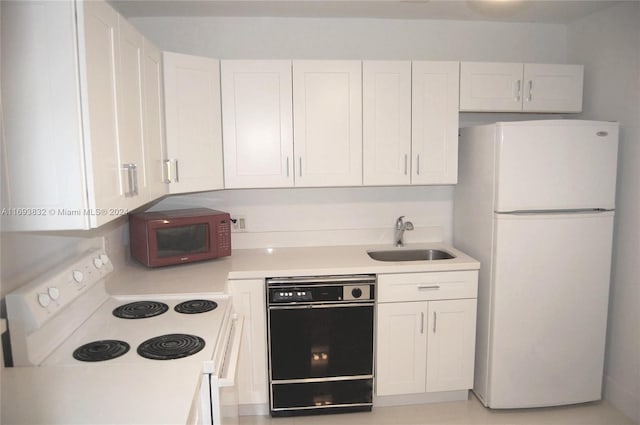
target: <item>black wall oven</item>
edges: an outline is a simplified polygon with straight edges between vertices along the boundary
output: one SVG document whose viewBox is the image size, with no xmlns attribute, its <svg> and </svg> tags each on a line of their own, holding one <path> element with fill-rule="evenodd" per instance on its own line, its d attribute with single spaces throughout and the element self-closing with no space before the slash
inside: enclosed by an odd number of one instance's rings
<svg viewBox="0 0 640 425">
<path fill-rule="evenodd" d="M 375 286 L 375 275 L 338 276 L 270 278 L 267 282 L 270 406 L 271 416 L 371 410 L 373 393 L 373 338 Z"/>
</svg>

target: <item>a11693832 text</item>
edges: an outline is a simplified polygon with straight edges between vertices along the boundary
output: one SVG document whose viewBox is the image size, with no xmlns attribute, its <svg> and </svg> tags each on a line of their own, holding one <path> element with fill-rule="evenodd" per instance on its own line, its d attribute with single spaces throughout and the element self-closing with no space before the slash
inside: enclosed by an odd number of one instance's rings
<svg viewBox="0 0 640 425">
<path fill-rule="evenodd" d="M 0 216 L 118 216 L 128 214 L 128 209 L 120 208 L 67 208 L 0 208 Z"/>
</svg>

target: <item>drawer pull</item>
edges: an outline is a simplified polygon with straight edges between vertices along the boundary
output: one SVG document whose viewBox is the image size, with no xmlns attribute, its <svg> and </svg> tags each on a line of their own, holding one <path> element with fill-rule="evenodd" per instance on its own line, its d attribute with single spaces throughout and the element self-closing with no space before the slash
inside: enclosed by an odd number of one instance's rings
<svg viewBox="0 0 640 425">
<path fill-rule="evenodd" d="M 440 285 L 418 285 L 418 290 L 436 290 L 440 289 Z"/>
</svg>

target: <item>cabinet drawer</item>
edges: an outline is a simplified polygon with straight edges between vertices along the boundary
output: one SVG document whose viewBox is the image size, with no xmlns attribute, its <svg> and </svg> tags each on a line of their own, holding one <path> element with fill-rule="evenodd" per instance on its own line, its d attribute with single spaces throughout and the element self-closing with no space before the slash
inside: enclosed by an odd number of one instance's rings
<svg viewBox="0 0 640 425">
<path fill-rule="evenodd" d="M 393 274 L 378 274 L 378 302 L 389 302 L 467 298 L 477 298 L 478 271 L 455 271 L 453 272 L 419 273 Z"/>
</svg>

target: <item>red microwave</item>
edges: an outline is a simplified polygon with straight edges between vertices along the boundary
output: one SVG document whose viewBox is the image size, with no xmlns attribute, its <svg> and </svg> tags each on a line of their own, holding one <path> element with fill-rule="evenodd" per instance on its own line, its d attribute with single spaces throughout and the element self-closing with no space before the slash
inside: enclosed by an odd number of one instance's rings
<svg viewBox="0 0 640 425">
<path fill-rule="evenodd" d="M 231 244 L 230 217 L 228 213 L 205 208 L 136 213 L 129 215 L 130 243 L 131 255 L 143 264 L 149 267 L 154 267 L 172 265 L 217 258 L 231 255 Z"/>
</svg>

